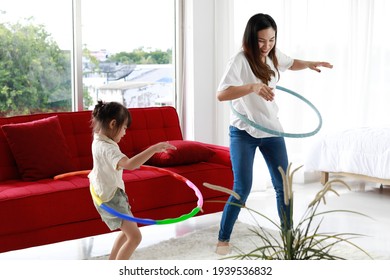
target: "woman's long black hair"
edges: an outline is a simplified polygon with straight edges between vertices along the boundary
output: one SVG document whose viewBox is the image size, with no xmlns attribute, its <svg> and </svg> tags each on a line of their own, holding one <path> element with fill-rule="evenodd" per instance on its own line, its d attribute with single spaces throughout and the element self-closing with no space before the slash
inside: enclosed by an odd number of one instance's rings
<svg viewBox="0 0 390 280">
<path fill-rule="evenodd" d="M 249 19 L 245 29 L 243 37 L 242 46 L 245 55 L 255 76 L 259 78 L 264 84 L 268 84 L 272 76 L 275 76 L 275 72 L 265 63 L 261 61 L 260 52 L 257 35 L 258 31 L 263 30 L 268 28 L 272 28 L 275 32 L 275 44 L 274 46 L 268 55 L 273 62 L 276 69 L 278 69 L 278 61 L 276 55 L 277 27 L 276 23 L 272 17 L 266 14 L 259 13 L 254 15 Z M 279 71 L 278 74 L 279 77 Z"/>
</svg>

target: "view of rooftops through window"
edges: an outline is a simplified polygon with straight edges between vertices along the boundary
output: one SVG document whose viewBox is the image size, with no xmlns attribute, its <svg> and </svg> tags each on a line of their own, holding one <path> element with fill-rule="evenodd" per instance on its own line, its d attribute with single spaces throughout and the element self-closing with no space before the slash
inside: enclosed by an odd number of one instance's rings
<svg viewBox="0 0 390 280">
<path fill-rule="evenodd" d="M 142 107 L 174 105 L 174 68 L 172 62 L 172 52 L 174 44 L 174 0 L 118 0 L 110 1 L 108 6 L 106 1 L 82 0 L 82 13 L 83 63 L 83 83 L 94 102 L 100 100 L 121 102 L 128 107 Z"/>
<path fill-rule="evenodd" d="M 174 68 L 172 56 L 175 38 L 174 0 L 112 0 L 108 2 L 101 0 L 2 0 L 0 11 L 0 92 L 0 117 L 34 113 L 73 110 L 72 103 L 78 94 L 82 96 L 84 110 L 92 109 L 97 100 L 118 101 L 129 107 L 145 107 L 171 105 L 175 106 Z M 80 34 L 82 45 L 82 92 L 73 93 L 76 76 L 72 75 L 72 57 L 77 56 L 78 49 L 74 48 L 74 34 Z M 73 31 L 73 14 L 80 17 L 76 24 L 75 33 Z"/>
</svg>

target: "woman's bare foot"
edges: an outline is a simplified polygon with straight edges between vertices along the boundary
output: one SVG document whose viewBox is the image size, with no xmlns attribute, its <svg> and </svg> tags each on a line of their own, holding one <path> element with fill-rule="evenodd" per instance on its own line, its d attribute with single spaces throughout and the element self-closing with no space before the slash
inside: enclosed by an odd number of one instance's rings
<svg viewBox="0 0 390 280">
<path fill-rule="evenodd" d="M 231 246 L 230 246 L 229 242 L 224 242 L 220 241 L 217 243 L 216 252 L 217 254 L 221 255 L 225 255 L 229 254 L 231 250 Z"/>
</svg>

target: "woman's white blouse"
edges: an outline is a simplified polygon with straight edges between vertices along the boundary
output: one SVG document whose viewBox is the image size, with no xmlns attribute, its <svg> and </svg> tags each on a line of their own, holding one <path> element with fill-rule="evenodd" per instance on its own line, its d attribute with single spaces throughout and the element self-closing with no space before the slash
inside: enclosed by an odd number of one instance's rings
<svg viewBox="0 0 390 280">
<path fill-rule="evenodd" d="M 250 120 L 267 128 L 278 131 L 284 131 L 278 117 L 278 107 L 275 101 L 267 101 L 255 93 L 251 93 L 240 98 L 232 100 L 232 105 L 240 114 L 244 115 Z M 243 51 L 240 51 L 229 60 L 227 67 L 218 87 L 218 91 L 222 91 L 231 86 L 239 86 L 254 83 L 263 83 L 253 73 Z M 256 138 L 273 137 L 275 136 L 265 132 L 264 132 L 253 127 L 240 119 L 232 112 L 230 114 L 230 125 L 246 131 L 252 136 Z M 291 67 L 294 61 L 292 58 L 284 54 L 276 48 L 276 55 L 279 63 L 278 67 L 279 71 L 284 71 Z M 275 89 L 278 78 L 278 74 L 272 61 L 268 56 L 265 61 L 271 68 L 275 72 L 276 76 L 271 78 L 268 86 Z"/>
</svg>

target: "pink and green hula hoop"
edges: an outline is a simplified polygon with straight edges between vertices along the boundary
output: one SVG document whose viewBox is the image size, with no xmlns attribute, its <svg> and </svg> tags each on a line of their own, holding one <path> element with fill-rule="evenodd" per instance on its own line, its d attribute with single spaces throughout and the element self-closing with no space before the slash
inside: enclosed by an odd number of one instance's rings
<svg viewBox="0 0 390 280">
<path fill-rule="evenodd" d="M 183 182 L 189 187 L 193 190 L 198 199 L 196 207 L 192 209 L 192 211 L 188 213 L 175 218 L 170 218 L 159 220 L 150 219 L 133 217 L 126 214 L 121 213 L 110 207 L 105 204 L 96 194 L 92 186 L 90 189 L 91 194 L 96 204 L 104 210 L 111 214 L 120 218 L 141 224 L 149 225 L 153 225 L 155 224 L 159 225 L 177 223 L 188 219 L 194 216 L 202 209 L 203 203 L 203 197 L 201 193 L 197 187 L 189 180 L 183 176 L 169 170 L 152 166 L 146 166 L 144 165 L 139 168 L 145 170 L 157 171 L 157 172 L 171 176 L 178 180 Z"/>
</svg>

